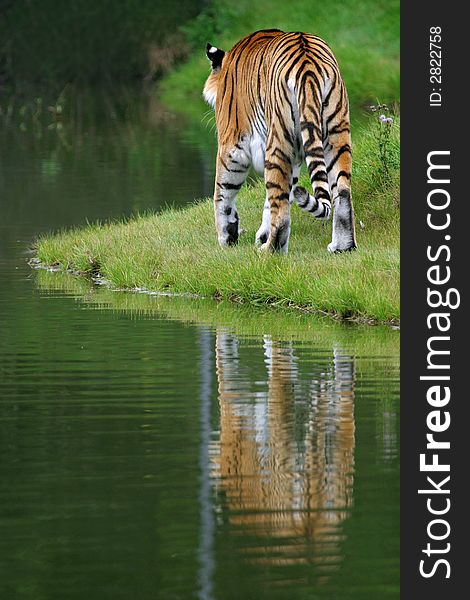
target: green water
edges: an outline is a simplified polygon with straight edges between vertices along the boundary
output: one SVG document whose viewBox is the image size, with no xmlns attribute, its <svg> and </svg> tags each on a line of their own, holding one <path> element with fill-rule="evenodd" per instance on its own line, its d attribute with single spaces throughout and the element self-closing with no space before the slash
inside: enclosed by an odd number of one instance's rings
<svg viewBox="0 0 470 600">
<path fill-rule="evenodd" d="M 94 220 L 119 217 L 169 204 L 183 205 L 198 196 L 210 194 L 213 184 L 214 145 L 200 144 L 179 119 L 157 113 L 142 99 L 141 117 L 128 124 L 82 131 L 44 132 L 40 137 L 11 127 L 0 133 L 0 530 L 0 598 L 37 600 L 102 599 L 355 599 L 399 598 L 399 409 L 398 332 L 383 328 L 347 326 L 311 316 L 272 311 L 256 311 L 208 301 L 113 292 L 64 275 L 29 268 L 30 245 L 38 234 Z"/>
</svg>

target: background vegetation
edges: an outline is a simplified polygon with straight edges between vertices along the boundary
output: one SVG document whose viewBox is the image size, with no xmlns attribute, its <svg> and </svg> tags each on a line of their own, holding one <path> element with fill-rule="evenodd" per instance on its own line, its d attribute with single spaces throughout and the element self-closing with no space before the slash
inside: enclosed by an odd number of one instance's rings
<svg viewBox="0 0 470 600">
<path fill-rule="evenodd" d="M 158 48 L 162 50 L 175 30 L 175 22 L 181 22 L 195 16 L 203 6 L 203 0 L 103 0 L 42 0 L 38 2 L 27 0 L 3 0 L 0 4 L 0 70 L 2 81 L 18 91 L 26 89 L 51 86 L 59 89 L 69 83 L 86 84 L 107 84 L 138 79 L 149 74 L 152 49 Z M 181 58 L 187 48 L 177 48 L 172 44 L 176 56 Z"/>
</svg>

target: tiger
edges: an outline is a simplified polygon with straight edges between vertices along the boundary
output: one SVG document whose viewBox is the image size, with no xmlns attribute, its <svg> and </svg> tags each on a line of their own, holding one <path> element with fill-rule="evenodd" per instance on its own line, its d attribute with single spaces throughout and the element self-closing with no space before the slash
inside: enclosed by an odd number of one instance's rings
<svg viewBox="0 0 470 600">
<path fill-rule="evenodd" d="M 237 244 L 240 233 L 240 220 L 235 204 L 237 194 L 247 177 L 250 167 L 264 177 L 266 192 L 261 225 L 256 234 L 255 242 L 261 251 L 287 254 L 291 227 L 290 207 L 294 203 L 318 219 L 329 219 L 333 202 L 332 240 L 327 249 L 331 252 L 343 252 L 357 248 L 351 192 L 351 172 L 352 160 L 348 95 L 336 59 L 327 44 L 317 36 L 300 32 L 286 32 L 276 29 L 267 29 L 254 32 L 241 40 L 227 53 L 207 42 L 206 54 L 211 64 L 211 70 L 203 89 L 204 100 L 214 109 L 218 143 L 214 197 L 215 222 L 218 242 L 222 247 Z M 298 185 L 300 169 L 305 160 L 314 194 Z"/>
<path fill-rule="evenodd" d="M 263 336 L 265 378 L 259 370 L 257 376 L 265 385 L 259 388 L 255 403 L 247 379 L 247 369 L 252 369 L 257 360 L 250 340 L 250 352 L 244 358 L 243 344 L 239 338 L 223 328 L 216 328 L 215 355 L 220 420 L 218 426 L 218 438 L 212 438 L 210 449 L 213 479 L 217 486 L 229 527 L 228 531 L 249 533 L 250 553 L 244 555 L 252 562 L 262 561 L 264 566 L 302 564 L 305 554 L 292 553 L 294 540 L 296 548 L 315 554 L 315 569 L 325 577 L 331 574 L 332 563 L 342 561 L 341 541 L 344 522 L 349 517 L 353 501 L 355 438 L 354 408 L 356 368 L 354 357 L 335 345 L 328 361 L 306 379 L 301 364 L 301 356 L 296 355 L 292 342 L 281 342 L 268 335 Z M 301 405 L 306 412 L 302 427 L 292 415 Z M 277 539 L 275 552 L 267 544 L 268 534 Z"/>
</svg>

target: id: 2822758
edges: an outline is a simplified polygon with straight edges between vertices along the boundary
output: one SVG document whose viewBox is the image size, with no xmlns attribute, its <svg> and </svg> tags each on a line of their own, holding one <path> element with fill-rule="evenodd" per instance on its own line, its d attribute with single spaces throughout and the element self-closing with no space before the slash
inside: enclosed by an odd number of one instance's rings
<svg viewBox="0 0 470 600">
<path fill-rule="evenodd" d="M 429 102 L 430 106 L 440 107 L 442 103 L 442 90 L 441 86 L 442 82 L 442 48 L 441 44 L 442 40 L 442 30 L 440 26 L 434 26 L 429 28 L 429 81 L 431 85 L 431 91 L 429 97 Z"/>
</svg>

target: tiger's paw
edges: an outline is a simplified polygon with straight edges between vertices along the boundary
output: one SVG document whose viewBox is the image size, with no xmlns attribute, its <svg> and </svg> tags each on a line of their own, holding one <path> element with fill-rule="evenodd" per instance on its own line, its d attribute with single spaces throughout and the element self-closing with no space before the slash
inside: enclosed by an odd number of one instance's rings
<svg viewBox="0 0 470 600">
<path fill-rule="evenodd" d="M 261 225 L 256 234 L 255 241 L 256 246 L 260 246 L 266 243 L 269 236 L 269 230 L 264 229 Z"/>
<path fill-rule="evenodd" d="M 269 240 L 262 244 L 258 248 L 258 252 L 261 254 L 277 254 L 286 255 L 288 252 L 288 239 L 284 244 L 280 245 L 273 243 Z"/>
<path fill-rule="evenodd" d="M 239 222 L 238 215 L 236 215 L 236 220 L 232 222 L 228 222 L 223 226 L 222 230 L 219 234 L 218 239 L 219 244 L 221 247 L 232 246 L 237 244 L 239 239 L 239 235 L 243 232 L 239 226 Z"/>
<path fill-rule="evenodd" d="M 271 243 L 266 241 L 266 242 L 259 245 L 258 250 L 259 254 L 268 254 L 273 252 L 273 248 L 271 244 Z"/>
<path fill-rule="evenodd" d="M 351 252 L 357 249 L 357 245 L 354 243 L 348 246 L 342 247 L 332 242 L 327 247 L 328 252 L 332 253 L 336 253 Z"/>
</svg>

